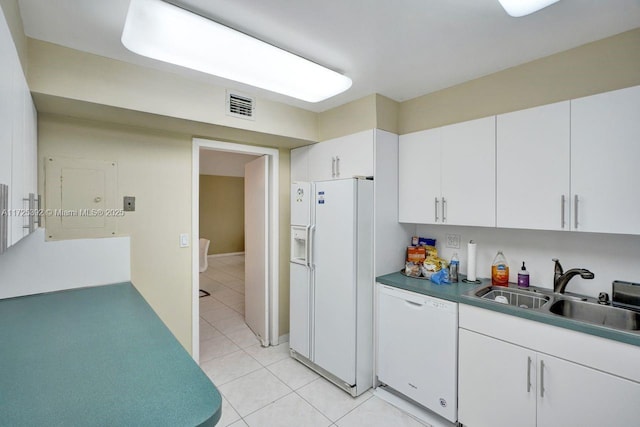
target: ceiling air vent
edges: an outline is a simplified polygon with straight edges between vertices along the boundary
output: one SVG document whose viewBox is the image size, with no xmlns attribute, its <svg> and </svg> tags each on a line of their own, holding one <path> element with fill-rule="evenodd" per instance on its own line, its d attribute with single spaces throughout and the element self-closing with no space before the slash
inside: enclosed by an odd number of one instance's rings
<svg viewBox="0 0 640 427">
<path fill-rule="evenodd" d="M 227 90 L 226 108 L 227 106 L 226 114 L 231 116 L 246 119 L 253 120 L 255 119 L 254 115 L 255 111 L 254 99 L 245 95 L 241 95 L 236 93 L 232 93 Z"/>
</svg>

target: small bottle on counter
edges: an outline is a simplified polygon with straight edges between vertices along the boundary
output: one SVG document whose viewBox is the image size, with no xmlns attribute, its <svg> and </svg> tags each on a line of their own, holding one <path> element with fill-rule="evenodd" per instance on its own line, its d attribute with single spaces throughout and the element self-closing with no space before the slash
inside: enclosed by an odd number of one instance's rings
<svg viewBox="0 0 640 427">
<path fill-rule="evenodd" d="M 458 282 L 459 280 L 459 261 L 458 257 L 457 252 L 455 252 L 452 257 L 450 263 L 450 269 L 449 267 L 450 273 L 450 281 L 451 283 Z"/>
<path fill-rule="evenodd" d="M 497 254 L 493 262 L 492 267 L 492 286 L 508 286 L 509 274 L 509 267 L 506 259 L 501 249 Z"/>
<path fill-rule="evenodd" d="M 528 271 L 527 271 L 525 266 L 525 262 L 523 261 L 521 269 L 518 273 L 518 280 L 517 285 L 518 287 L 527 288 L 529 287 L 529 279 L 530 277 Z"/>
</svg>

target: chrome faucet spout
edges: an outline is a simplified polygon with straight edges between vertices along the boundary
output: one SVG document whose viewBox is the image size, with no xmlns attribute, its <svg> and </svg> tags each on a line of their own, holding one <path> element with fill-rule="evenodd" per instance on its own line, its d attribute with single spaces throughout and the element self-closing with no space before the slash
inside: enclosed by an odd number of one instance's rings
<svg viewBox="0 0 640 427">
<path fill-rule="evenodd" d="M 554 287 L 555 289 L 555 285 L 559 279 L 563 274 L 563 269 L 558 259 L 556 258 L 551 259 L 554 263 Z"/>
<path fill-rule="evenodd" d="M 555 258 L 556 266 L 554 277 L 554 292 L 562 294 L 564 293 L 567 285 L 571 279 L 577 275 L 584 279 L 593 279 L 595 275 L 591 271 L 581 268 L 577 268 L 571 269 L 565 272 L 562 272 L 562 268 L 559 263 Z"/>
</svg>

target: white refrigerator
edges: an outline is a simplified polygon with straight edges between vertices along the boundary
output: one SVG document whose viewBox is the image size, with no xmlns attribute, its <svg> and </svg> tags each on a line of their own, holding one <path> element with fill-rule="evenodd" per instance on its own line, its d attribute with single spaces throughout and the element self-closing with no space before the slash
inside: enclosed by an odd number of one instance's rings
<svg viewBox="0 0 640 427">
<path fill-rule="evenodd" d="M 373 214 L 373 181 L 355 178 L 307 183 L 292 183 L 291 198 L 290 318 L 290 345 L 292 357 L 307 365 L 354 396 L 360 395 L 373 385 L 373 291 L 374 287 L 373 248 L 374 221 Z"/>
</svg>

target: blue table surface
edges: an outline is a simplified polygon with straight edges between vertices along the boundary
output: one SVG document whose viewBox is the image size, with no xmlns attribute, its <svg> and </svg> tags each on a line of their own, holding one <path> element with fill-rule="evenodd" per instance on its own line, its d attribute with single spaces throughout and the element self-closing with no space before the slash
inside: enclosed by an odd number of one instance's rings
<svg viewBox="0 0 640 427">
<path fill-rule="evenodd" d="M 217 389 L 175 338 L 130 282 L 0 300 L 0 426 L 214 426 L 221 416 L 221 397 Z"/>
</svg>

